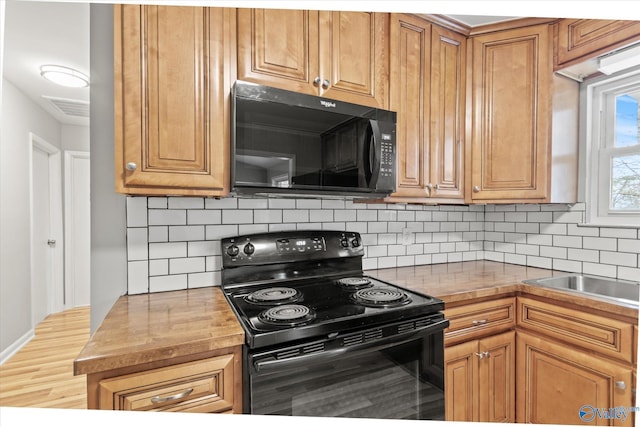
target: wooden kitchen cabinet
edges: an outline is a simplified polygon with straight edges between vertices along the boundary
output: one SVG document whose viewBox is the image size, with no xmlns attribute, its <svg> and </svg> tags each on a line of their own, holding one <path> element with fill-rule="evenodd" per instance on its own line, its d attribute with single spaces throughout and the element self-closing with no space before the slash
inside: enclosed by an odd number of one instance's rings
<svg viewBox="0 0 640 427">
<path fill-rule="evenodd" d="M 549 196 L 549 178 L 552 72 L 552 39 L 549 25 L 544 24 L 472 36 L 469 40 L 468 60 L 470 68 L 470 135 L 467 139 L 465 200 L 470 203 L 496 203 L 545 202 Z"/>
<path fill-rule="evenodd" d="M 584 404 L 594 408 L 599 408 L 632 407 L 632 368 L 603 359 L 588 352 L 578 350 L 574 347 L 519 331 L 517 337 L 517 423 L 554 424 L 585 424 L 578 413 Z M 620 420 L 613 420 L 612 425 L 633 425 L 632 417 L 628 417 L 624 423 Z M 611 425 L 610 421 L 594 416 L 594 422 L 599 425 Z"/>
<path fill-rule="evenodd" d="M 88 405 L 89 409 L 123 410 L 148 411 L 218 413 L 242 413 L 242 395 L 241 346 L 219 352 L 208 358 L 159 367 L 141 366 L 87 375 Z"/>
<path fill-rule="evenodd" d="M 234 406 L 234 389 L 233 354 L 224 356 L 172 366 L 106 379 L 99 382 L 100 409 L 152 411 L 208 412 L 224 412 L 232 410 Z"/>
<path fill-rule="evenodd" d="M 384 108 L 388 107 L 388 62 L 389 14 L 361 12 L 259 9 L 237 9 L 237 79 L 295 91 L 370 106 Z"/>
<path fill-rule="evenodd" d="M 640 40 L 640 21 L 582 19 L 561 19 L 555 26 L 555 36 L 556 40 L 554 54 L 554 70 L 558 70 L 571 65 L 591 59 L 616 49 Z"/>
<path fill-rule="evenodd" d="M 229 97 L 231 80 L 230 69 L 233 28 L 236 12 L 232 9 L 195 7 L 116 5 L 114 10 L 115 138 L 115 161 L 116 191 L 129 194 L 145 194 L 223 196 L 229 192 Z"/>
<path fill-rule="evenodd" d="M 445 336 L 444 341 L 447 346 L 514 329 L 516 325 L 516 297 L 508 297 L 487 301 L 468 304 L 461 306 L 445 309 L 445 317 L 450 321 L 450 325 L 445 331 Z"/>
<path fill-rule="evenodd" d="M 464 128 L 466 37 L 428 22 L 418 17 L 410 15 L 391 14 L 390 109 L 398 113 L 397 132 L 397 191 L 384 201 L 391 202 L 428 203 L 445 202 L 450 203 L 463 202 L 463 146 Z"/>
<path fill-rule="evenodd" d="M 510 331 L 505 333 L 471 341 L 445 348 L 445 420 L 450 421 L 511 422 L 515 422 L 515 331 Z"/>
</svg>

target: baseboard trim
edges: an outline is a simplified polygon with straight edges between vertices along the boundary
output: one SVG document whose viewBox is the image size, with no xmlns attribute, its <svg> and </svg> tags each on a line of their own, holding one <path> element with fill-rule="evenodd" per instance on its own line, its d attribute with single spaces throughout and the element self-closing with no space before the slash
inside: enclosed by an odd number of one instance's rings
<svg viewBox="0 0 640 427">
<path fill-rule="evenodd" d="M 14 355 L 35 336 L 34 329 L 31 329 L 25 334 L 0 353 L 0 366 L 2 365 Z"/>
</svg>

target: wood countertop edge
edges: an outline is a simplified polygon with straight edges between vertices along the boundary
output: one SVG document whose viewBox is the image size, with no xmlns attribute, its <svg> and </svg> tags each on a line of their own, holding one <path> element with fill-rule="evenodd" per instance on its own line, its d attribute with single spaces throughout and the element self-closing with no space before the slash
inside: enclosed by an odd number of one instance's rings
<svg viewBox="0 0 640 427">
<path fill-rule="evenodd" d="M 244 344 L 244 332 L 228 335 L 223 338 L 215 337 L 199 340 L 162 346 L 152 349 L 145 348 L 135 351 L 128 351 L 125 353 L 115 353 L 104 355 L 99 355 L 84 357 L 80 357 L 74 361 L 74 375 L 91 374 L 155 362 L 164 361 L 169 361 L 189 356 L 193 356 L 219 350 L 229 349 Z"/>
</svg>

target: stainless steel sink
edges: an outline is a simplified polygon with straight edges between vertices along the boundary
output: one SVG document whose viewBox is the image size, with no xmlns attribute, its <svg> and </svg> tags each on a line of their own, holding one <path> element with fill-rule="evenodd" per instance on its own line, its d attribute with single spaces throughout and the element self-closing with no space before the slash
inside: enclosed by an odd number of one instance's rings
<svg viewBox="0 0 640 427">
<path fill-rule="evenodd" d="M 524 280 L 523 283 L 576 292 L 586 294 L 596 295 L 606 299 L 614 301 L 627 306 L 639 307 L 640 291 L 640 283 L 595 276 L 578 274 L 569 274 L 571 275 L 549 277 L 537 279 Z"/>
</svg>

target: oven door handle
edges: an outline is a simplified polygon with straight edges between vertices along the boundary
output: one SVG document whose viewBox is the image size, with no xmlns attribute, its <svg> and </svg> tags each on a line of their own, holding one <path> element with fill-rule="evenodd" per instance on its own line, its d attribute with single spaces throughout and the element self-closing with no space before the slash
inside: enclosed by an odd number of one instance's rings
<svg viewBox="0 0 640 427">
<path fill-rule="evenodd" d="M 396 345 L 400 345 L 411 341 L 423 336 L 431 334 L 443 330 L 450 325 L 448 319 L 443 319 L 422 328 L 371 342 L 358 345 L 348 346 L 321 352 L 309 354 L 283 359 L 269 359 L 256 361 L 253 365 L 257 373 L 263 373 L 277 370 L 282 371 L 312 363 L 321 363 L 326 361 L 330 361 L 346 354 L 353 355 L 364 352 L 377 351 Z"/>
</svg>

